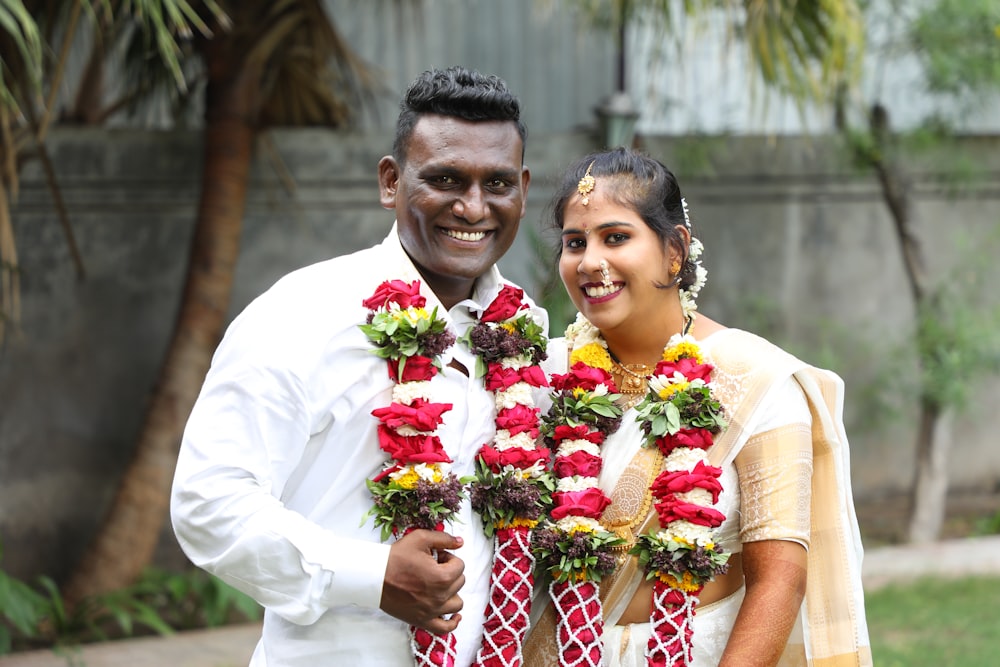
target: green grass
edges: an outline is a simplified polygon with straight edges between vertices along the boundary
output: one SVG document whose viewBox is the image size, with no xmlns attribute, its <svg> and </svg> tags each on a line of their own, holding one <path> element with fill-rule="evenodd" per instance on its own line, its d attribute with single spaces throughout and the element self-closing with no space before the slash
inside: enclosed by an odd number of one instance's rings
<svg viewBox="0 0 1000 667">
<path fill-rule="evenodd" d="M 894 584 L 865 595 L 874 662 L 877 667 L 992 667 L 1000 664 L 1000 635 L 997 631 L 1000 614 L 1000 577 L 971 577 L 951 580 L 923 579 L 908 584 Z"/>
</svg>

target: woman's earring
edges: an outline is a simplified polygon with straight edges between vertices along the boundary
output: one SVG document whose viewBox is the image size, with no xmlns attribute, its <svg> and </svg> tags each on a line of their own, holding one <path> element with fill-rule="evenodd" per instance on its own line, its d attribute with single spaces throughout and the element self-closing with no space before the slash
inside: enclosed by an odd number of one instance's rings
<svg viewBox="0 0 1000 667">
<path fill-rule="evenodd" d="M 681 265 L 680 260 L 674 259 L 672 264 L 670 268 L 671 278 L 676 277 L 680 273 L 681 269 Z"/>
<path fill-rule="evenodd" d="M 601 272 L 602 278 L 602 284 L 606 289 L 610 289 L 613 285 L 610 275 L 609 266 L 606 260 L 602 259 L 599 264 Z"/>
</svg>

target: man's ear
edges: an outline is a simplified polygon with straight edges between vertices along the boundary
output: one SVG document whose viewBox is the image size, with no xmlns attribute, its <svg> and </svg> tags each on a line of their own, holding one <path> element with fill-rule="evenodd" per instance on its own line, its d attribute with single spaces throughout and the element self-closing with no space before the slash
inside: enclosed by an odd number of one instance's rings
<svg viewBox="0 0 1000 667">
<path fill-rule="evenodd" d="M 522 166 L 522 172 L 521 176 L 522 180 L 522 205 L 521 218 L 524 218 L 527 212 L 527 195 L 531 178 L 531 174 L 529 168 L 526 166 Z"/>
<path fill-rule="evenodd" d="M 378 175 L 380 202 L 383 208 L 388 209 L 394 209 L 396 206 L 396 195 L 400 173 L 399 167 L 395 159 L 391 156 L 385 156 L 378 162 Z"/>
</svg>

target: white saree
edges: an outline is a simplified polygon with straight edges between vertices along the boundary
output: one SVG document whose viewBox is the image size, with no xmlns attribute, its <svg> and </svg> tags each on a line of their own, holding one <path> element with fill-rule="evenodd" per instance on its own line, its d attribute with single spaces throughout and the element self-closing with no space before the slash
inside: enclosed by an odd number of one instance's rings
<svg viewBox="0 0 1000 667">
<path fill-rule="evenodd" d="M 862 548 L 851 492 L 848 443 L 842 422 L 843 383 L 835 374 L 809 366 L 760 337 L 735 329 L 724 329 L 699 342 L 708 361 L 716 367 L 712 381 L 730 424 L 708 452 L 711 463 L 723 468 L 720 509 L 728 518 L 718 541 L 729 551 L 740 551 L 742 542 L 770 539 L 792 539 L 808 546 L 808 576 L 806 597 L 779 666 L 839 667 L 872 665 L 861 583 Z M 605 526 L 630 542 L 657 520 L 647 487 L 659 472 L 663 460 L 657 451 L 643 449 L 634 410 L 628 410 L 618 431 L 602 447 L 605 460 L 600 483 L 613 502 L 601 519 Z M 611 667 L 641 667 L 650 624 L 616 625 L 644 577 L 635 558 L 622 551 L 616 571 L 600 583 L 604 612 L 604 665 Z M 693 641 L 695 667 L 713 667 L 719 663 L 745 592 L 742 588 L 731 596 L 696 610 Z M 554 616 L 545 595 L 534 604 L 531 632 L 524 653 L 526 667 L 555 667 Z M 565 362 L 564 341 L 558 338 L 550 343 L 550 359 Z"/>
</svg>

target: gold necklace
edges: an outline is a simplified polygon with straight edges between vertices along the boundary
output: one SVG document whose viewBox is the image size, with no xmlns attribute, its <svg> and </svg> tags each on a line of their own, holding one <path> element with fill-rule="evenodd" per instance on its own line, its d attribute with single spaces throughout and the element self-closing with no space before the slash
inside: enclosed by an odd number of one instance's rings
<svg viewBox="0 0 1000 667">
<path fill-rule="evenodd" d="M 645 393 L 647 384 L 647 377 L 652 374 L 655 369 L 655 364 L 651 365 L 643 364 L 623 364 L 612 357 L 613 374 L 618 376 L 620 380 L 617 384 L 620 393 L 629 394 L 640 394 Z"/>
<path fill-rule="evenodd" d="M 647 389 L 647 377 L 652 374 L 655 369 L 655 365 L 635 364 L 624 365 L 612 358 L 612 364 L 611 373 L 621 397 L 616 403 L 623 411 L 627 411 L 639 403 L 645 396 Z"/>
<path fill-rule="evenodd" d="M 627 395 L 621 402 L 623 408 L 627 409 L 638 403 L 642 398 L 635 398 L 646 394 L 648 378 L 655 370 L 657 364 L 623 364 L 608 350 L 612 365 L 612 373 L 620 393 Z M 688 335 L 694 320 L 693 315 L 688 315 L 680 335 Z"/>
</svg>

